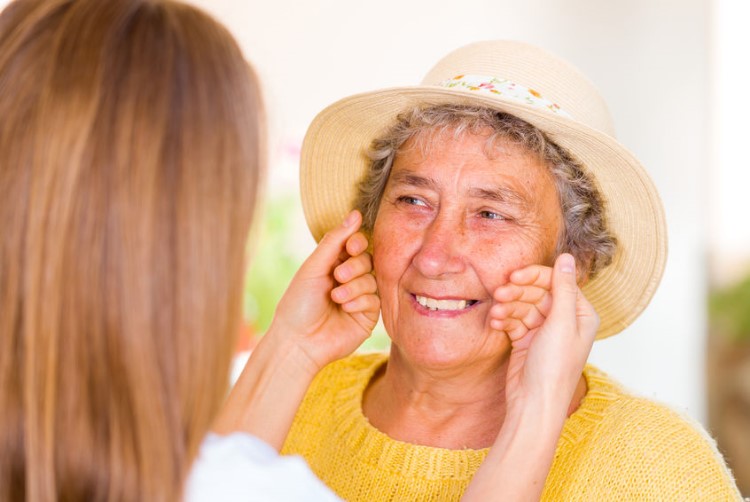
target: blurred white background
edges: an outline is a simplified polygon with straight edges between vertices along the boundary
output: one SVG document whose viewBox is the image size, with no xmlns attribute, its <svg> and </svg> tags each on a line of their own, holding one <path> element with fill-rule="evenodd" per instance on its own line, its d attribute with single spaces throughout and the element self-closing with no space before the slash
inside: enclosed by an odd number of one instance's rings
<svg viewBox="0 0 750 502">
<path fill-rule="evenodd" d="M 464 3 L 442 0 L 380 0 L 376 3 L 335 0 L 269 2 L 234 0 L 193 0 L 229 27 L 260 74 L 265 89 L 271 129 L 271 193 L 296 192 L 298 147 L 310 121 L 324 106 L 347 95 L 384 87 L 418 83 L 435 61 L 454 48 L 476 40 L 496 38 L 519 39 L 537 44 L 573 62 L 599 86 L 613 113 L 619 139 L 636 154 L 651 173 L 664 201 L 670 233 L 670 250 L 667 268 L 659 291 L 642 317 L 622 334 L 596 344 L 591 360 L 634 391 L 663 402 L 705 421 L 704 362 L 706 323 L 705 299 L 711 263 L 712 277 L 725 281 L 735 276 L 750 252 L 750 200 L 746 188 L 750 183 L 750 167 L 743 150 L 750 112 L 748 63 L 750 3 L 745 0 L 640 0 L 618 1 L 582 0 L 480 0 Z M 313 246 L 300 211 L 295 218 L 303 250 Z"/>
</svg>

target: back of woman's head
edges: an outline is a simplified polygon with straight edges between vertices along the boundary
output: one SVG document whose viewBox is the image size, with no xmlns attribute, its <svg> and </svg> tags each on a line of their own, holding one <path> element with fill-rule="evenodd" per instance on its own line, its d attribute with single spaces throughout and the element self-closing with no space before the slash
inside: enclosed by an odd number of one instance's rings
<svg viewBox="0 0 750 502">
<path fill-rule="evenodd" d="M 233 341 L 240 315 L 244 245 L 254 206 L 261 160 L 261 112 L 256 80 L 229 33 L 200 11 L 182 4 L 159 0 L 19 0 L 9 5 L 0 17 L 0 348 L 0 500 L 176 500 L 190 463 L 223 397 Z"/>
</svg>

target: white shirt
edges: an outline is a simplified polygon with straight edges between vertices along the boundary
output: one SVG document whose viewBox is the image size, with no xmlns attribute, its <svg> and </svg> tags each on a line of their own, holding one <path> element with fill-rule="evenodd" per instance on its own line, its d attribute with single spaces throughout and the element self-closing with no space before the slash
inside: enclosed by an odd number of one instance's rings
<svg viewBox="0 0 750 502">
<path fill-rule="evenodd" d="M 201 445 L 198 457 L 194 463 L 187 481 L 185 495 L 185 502 L 264 501 L 340 501 L 311 471 L 302 458 L 294 456 L 281 456 L 269 445 L 254 436 L 244 433 L 234 433 L 226 436 L 208 434 Z"/>
</svg>

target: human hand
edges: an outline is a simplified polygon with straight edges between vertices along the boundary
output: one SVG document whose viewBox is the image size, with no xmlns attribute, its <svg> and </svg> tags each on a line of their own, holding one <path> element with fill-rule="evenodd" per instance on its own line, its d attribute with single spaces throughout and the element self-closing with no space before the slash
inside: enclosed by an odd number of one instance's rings
<svg viewBox="0 0 750 502">
<path fill-rule="evenodd" d="M 363 218 L 358 211 L 352 211 L 341 225 L 331 230 L 322 238 L 317 247 L 299 269 L 279 303 L 272 323 L 266 336 L 274 337 L 291 342 L 312 362 L 312 371 L 317 372 L 325 365 L 354 351 L 371 333 L 378 320 L 380 309 L 380 302 L 376 292 L 376 283 L 372 273 L 372 257 L 366 252 L 368 245 L 366 237 L 358 231 Z"/>
<path fill-rule="evenodd" d="M 348 215 L 344 223 L 326 234 L 311 255 L 299 269 L 279 303 L 269 330 L 255 349 L 212 426 L 215 433 L 224 434 L 240 431 L 255 435 L 279 450 L 283 444 L 298 408 L 312 379 L 325 364 L 352 352 L 369 336 L 378 319 L 380 307 L 370 256 L 366 251 L 368 244 L 364 235 L 358 232 L 362 218 L 359 212 L 354 211 Z"/>
<path fill-rule="evenodd" d="M 490 324 L 492 328 L 507 334 L 512 344 L 506 379 L 506 414 L 501 430 L 483 464 L 475 475 L 462 500 L 469 501 L 506 500 L 538 500 L 541 496 L 570 403 L 579 382 L 599 324 L 598 316 L 576 284 L 575 262 L 570 254 L 562 254 L 557 259 L 553 268 L 534 265 L 512 272 L 508 283 L 498 288 L 493 295 L 498 303 L 492 306 Z"/>
<path fill-rule="evenodd" d="M 512 272 L 508 284 L 498 287 L 493 296 L 498 303 L 491 308 L 491 327 L 508 335 L 512 346 L 506 381 L 506 399 L 509 410 L 514 406 L 522 406 L 532 400 L 541 400 L 545 403 L 560 402 L 556 409 L 566 412 L 579 381 L 599 324 L 598 315 L 577 286 L 574 258 L 568 254 L 561 254 L 557 259 L 553 268 L 538 265 L 534 265 Z"/>
</svg>

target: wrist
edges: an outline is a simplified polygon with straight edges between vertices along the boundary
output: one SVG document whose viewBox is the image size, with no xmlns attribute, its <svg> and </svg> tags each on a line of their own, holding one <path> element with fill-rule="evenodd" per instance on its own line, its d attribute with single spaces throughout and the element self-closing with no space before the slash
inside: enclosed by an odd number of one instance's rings
<svg viewBox="0 0 750 502">
<path fill-rule="evenodd" d="M 252 353 L 245 368 L 229 395 L 212 428 L 215 433 L 226 434 L 239 431 L 252 434 L 262 439 L 277 449 L 281 448 L 297 410 L 310 383 L 317 373 L 316 367 L 311 359 L 305 355 L 293 341 L 278 336 L 269 330 Z"/>
<path fill-rule="evenodd" d="M 508 398 L 506 415 L 511 418 L 516 417 L 520 420 L 525 417 L 537 417 L 541 420 L 551 423 L 562 423 L 573 412 L 577 409 L 586 394 L 587 388 L 584 376 L 580 372 L 576 378 L 567 378 L 565 382 L 560 379 L 555 380 L 551 378 L 545 381 L 544 385 L 537 384 L 531 389 L 526 388 L 521 392 L 517 392 Z M 554 381 L 553 385 L 548 383 Z"/>
<path fill-rule="evenodd" d="M 290 329 L 273 322 L 261 340 L 256 349 L 262 351 L 264 358 L 269 358 L 284 366 L 291 376 L 298 378 L 312 380 L 323 367 L 315 360 L 292 333 Z"/>
<path fill-rule="evenodd" d="M 537 394 L 520 399 L 508 404 L 501 434 L 497 437 L 497 442 L 504 442 L 506 447 L 510 447 L 511 443 L 519 444 L 526 443 L 530 449 L 543 445 L 555 445 L 568 416 L 571 402 L 568 393 L 553 395 L 541 395 Z"/>
<path fill-rule="evenodd" d="M 539 500 L 548 474 L 566 416 L 565 408 L 559 399 L 552 399 L 533 396 L 532 398 L 516 400 L 508 409 L 501 429 L 483 464 L 475 475 L 462 500 L 473 501 L 496 500 L 498 487 L 502 487 L 504 500 Z"/>
</svg>

